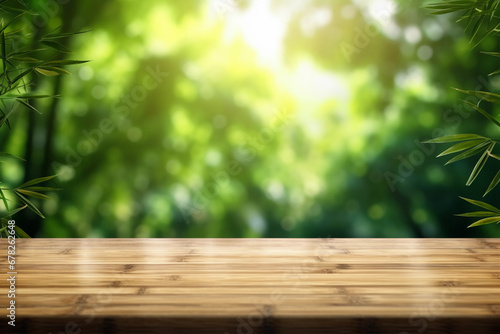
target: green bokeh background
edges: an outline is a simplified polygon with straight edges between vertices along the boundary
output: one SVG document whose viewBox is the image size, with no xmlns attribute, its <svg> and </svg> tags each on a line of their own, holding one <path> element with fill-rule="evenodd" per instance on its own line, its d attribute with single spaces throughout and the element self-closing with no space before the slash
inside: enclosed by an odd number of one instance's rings
<svg viewBox="0 0 500 334">
<path fill-rule="evenodd" d="M 500 237 L 499 225 L 467 229 L 472 220 L 452 215 L 474 209 L 457 196 L 479 199 L 500 165 L 492 160 L 471 187 L 464 186 L 476 160 L 444 166 L 445 158 L 434 157 L 447 147 L 419 143 L 443 134 L 477 133 L 495 137 L 498 130 L 459 100 L 465 97 L 451 88 L 498 90 L 499 81 L 486 75 L 499 67 L 495 58 L 479 53 L 483 50 L 498 51 L 497 41 L 491 38 L 473 50 L 463 26 L 453 15 L 433 16 L 423 6 L 430 2 L 333 0 L 287 1 L 188 0 L 176 1 L 154 0 L 60 1 L 26 1 L 40 15 L 32 27 L 48 31 L 62 25 L 68 31 L 92 30 L 67 41 L 74 54 L 67 57 L 92 61 L 69 68 L 73 75 L 54 78 L 40 77 L 36 90 L 60 93 L 62 100 L 41 102 L 37 106 L 45 115 L 36 116 L 31 128 L 27 112 L 15 115 L 11 134 L 2 128 L 0 149 L 27 158 L 26 164 L 2 163 L 0 173 L 8 184 L 17 185 L 26 178 L 61 173 L 50 185 L 63 189 L 49 194 L 54 199 L 39 203 L 47 218 L 43 221 L 27 211 L 17 216 L 16 223 L 33 236 L 44 237 Z M 496 189 L 483 200 L 495 205 L 500 189 Z"/>
</svg>

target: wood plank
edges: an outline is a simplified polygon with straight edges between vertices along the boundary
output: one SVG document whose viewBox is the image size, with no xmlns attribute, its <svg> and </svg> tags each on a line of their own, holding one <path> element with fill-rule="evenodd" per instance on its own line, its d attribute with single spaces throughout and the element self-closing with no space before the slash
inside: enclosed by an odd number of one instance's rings
<svg viewBox="0 0 500 334">
<path fill-rule="evenodd" d="M 6 293 L 0 295 L 1 314 L 0 333 L 61 333 L 71 320 L 83 331 L 90 333 L 163 333 L 167 330 L 173 333 L 327 333 L 335 332 L 352 333 L 417 333 L 425 326 L 429 333 L 500 333 L 500 240 L 496 239 L 17 239 L 16 244 L 16 329 L 6 324 L 6 307 L 10 300 Z M 0 238 L 0 267 L 7 277 L 7 241 Z M 9 289 L 7 280 L 0 280 L 0 289 L 5 292 Z"/>
</svg>

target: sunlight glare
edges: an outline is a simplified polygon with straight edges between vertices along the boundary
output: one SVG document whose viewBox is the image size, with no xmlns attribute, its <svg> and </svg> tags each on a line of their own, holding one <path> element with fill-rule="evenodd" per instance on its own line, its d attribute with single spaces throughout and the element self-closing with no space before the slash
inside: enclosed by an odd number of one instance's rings
<svg viewBox="0 0 500 334">
<path fill-rule="evenodd" d="M 276 66 L 280 63 L 282 54 L 283 39 L 288 23 L 288 18 L 286 14 L 282 12 L 272 12 L 268 1 L 253 1 L 249 8 L 244 11 L 236 11 L 232 13 L 228 13 L 226 31 L 241 34 L 246 42 L 256 51 L 259 58 L 263 63 Z"/>
</svg>

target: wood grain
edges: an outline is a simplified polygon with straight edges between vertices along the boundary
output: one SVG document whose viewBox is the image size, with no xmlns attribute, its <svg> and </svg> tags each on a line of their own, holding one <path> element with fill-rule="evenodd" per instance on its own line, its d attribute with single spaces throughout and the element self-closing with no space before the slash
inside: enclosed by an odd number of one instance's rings
<svg viewBox="0 0 500 334">
<path fill-rule="evenodd" d="M 500 333 L 500 239 L 17 239 L 16 244 L 16 327 L 7 326 L 8 287 L 6 278 L 0 281 L 2 317 L 0 333 L 306 333 L 494 333 Z M 7 279 L 7 241 L 0 238 L 0 268 Z"/>
</svg>

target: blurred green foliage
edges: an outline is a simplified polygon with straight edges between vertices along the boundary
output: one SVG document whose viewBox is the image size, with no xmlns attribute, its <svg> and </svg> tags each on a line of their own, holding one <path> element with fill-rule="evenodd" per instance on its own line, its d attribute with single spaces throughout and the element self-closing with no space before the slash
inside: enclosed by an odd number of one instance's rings
<svg viewBox="0 0 500 334">
<path fill-rule="evenodd" d="M 421 143 L 446 134 L 478 133 L 495 138 L 497 130 L 460 99 L 464 96 L 450 87 L 496 92 L 500 88 L 498 79 L 486 75 L 497 69 L 496 59 L 479 51 L 496 51 L 497 41 L 489 36 L 475 49 L 454 14 L 433 16 L 423 7 L 430 2 L 402 1 L 317 0 L 301 1 L 246 1 L 240 0 L 184 1 L 32 1 L 25 1 L 43 15 L 32 26 L 47 32 L 63 24 L 65 31 L 93 30 L 85 35 L 67 39 L 69 48 L 81 59 L 93 60 L 80 66 L 72 75 L 41 80 L 38 89 L 52 90 L 63 98 L 56 101 L 39 101 L 37 109 L 43 111 L 42 122 L 30 123 L 26 114 L 17 115 L 10 135 L 0 132 L 0 149 L 26 158 L 27 164 L 12 162 L 1 164 L 1 176 L 10 184 L 45 175 L 61 174 L 51 185 L 63 190 L 48 194 L 54 199 L 40 203 L 47 219 L 42 221 L 26 211 L 17 221 L 32 236 L 51 237 L 499 237 L 500 231 L 495 225 L 466 230 L 468 219 L 452 215 L 462 210 L 466 176 L 474 167 L 473 160 L 442 167 L 437 145 Z M 469 198 L 481 197 L 492 179 L 481 174 L 467 192 Z M 488 113 L 498 112 L 492 104 Z M 495 188 L 488 196 L 499 194 Z"/>
</svg>

